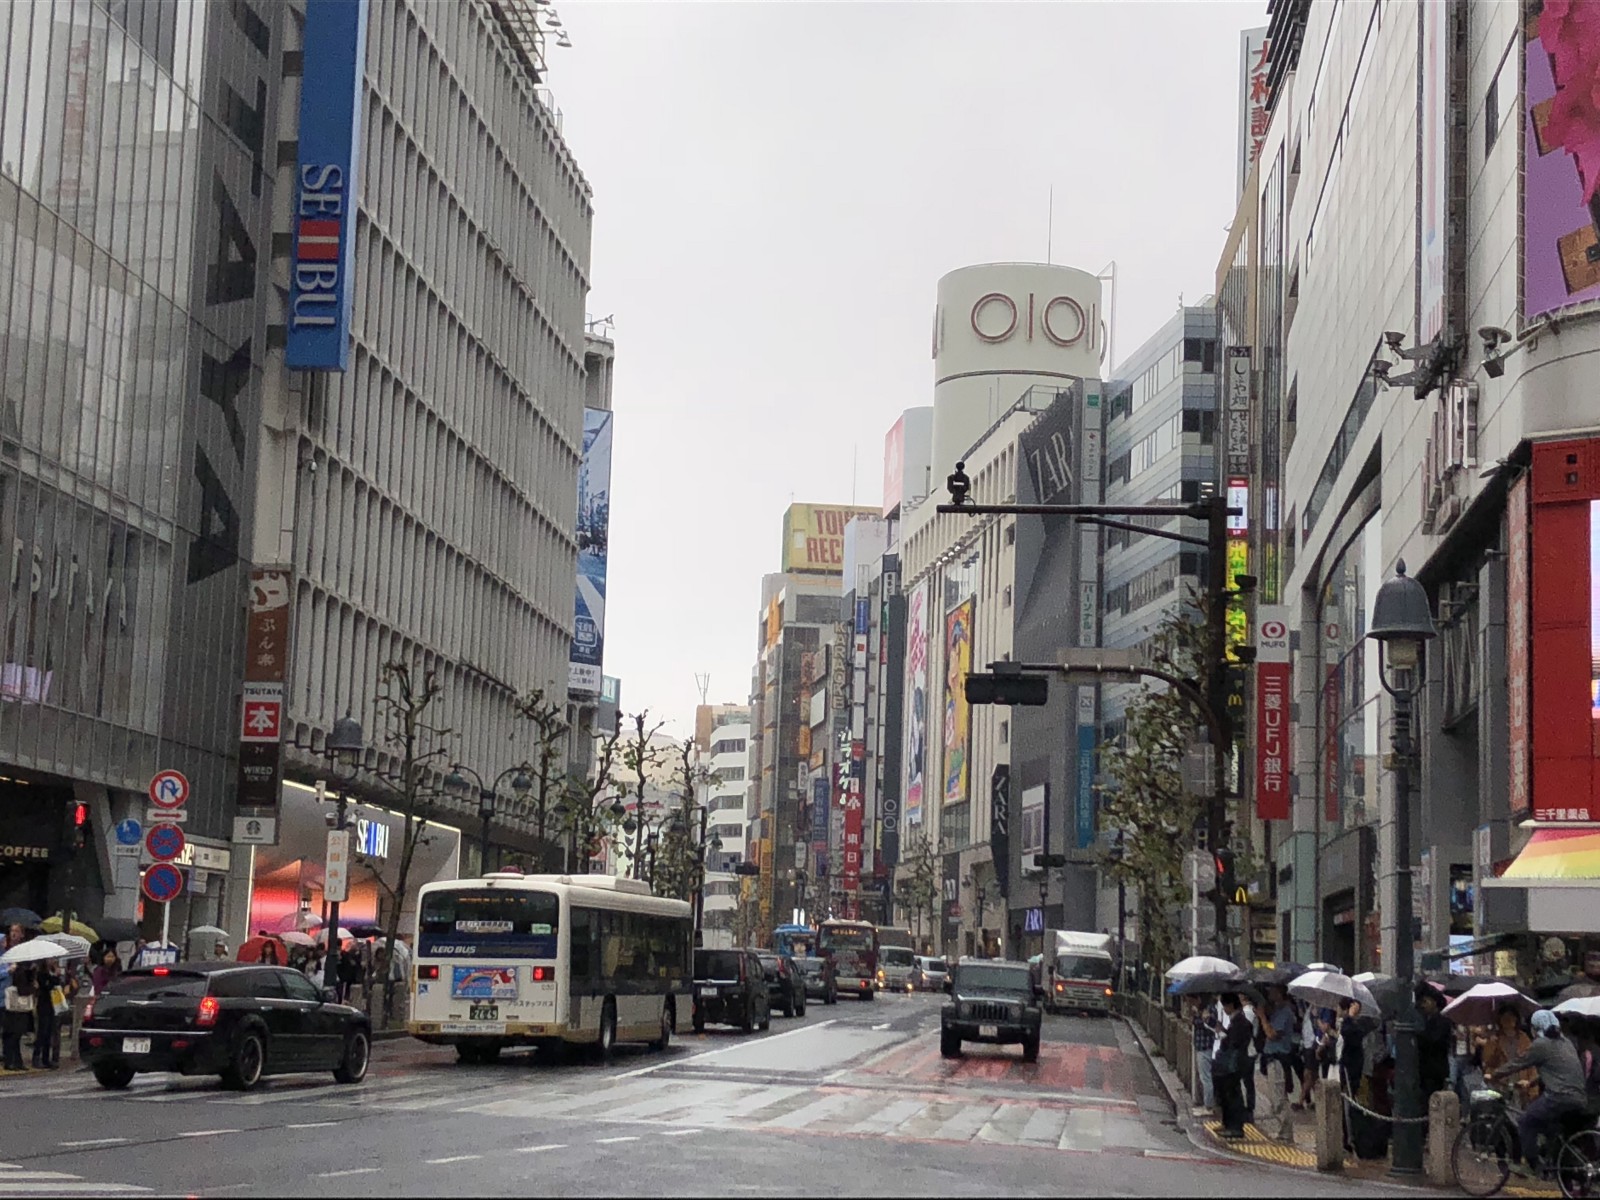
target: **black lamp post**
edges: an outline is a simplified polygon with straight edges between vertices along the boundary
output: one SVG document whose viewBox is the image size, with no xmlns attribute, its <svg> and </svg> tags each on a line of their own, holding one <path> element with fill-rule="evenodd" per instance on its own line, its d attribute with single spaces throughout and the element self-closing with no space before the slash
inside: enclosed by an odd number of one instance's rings
<svg viewBox="0 0 1600 1200">
<path fill-rule="evenodd" d="M 1437 636 L 1425 588 L 1407 575 L 1404 561 L 1396 563 L 1396 576 L 1383 584 L 1377 593 L 1367 636 L 1380 644 L 1380 683 L 1394 700 L 1392 743 L 1395 784 L 1395 860 L 1394 913 L 1397 932 L 1393 975 L 1404 983 L 1396 1027 L 1396 1114 L 1392 1174 L 1412 1176 L 1421 1172 L 1423 1164 L 1422 1126 L 1418 1122 L 1424 1114 L 1418 1067 L 1418 1035 L 1421 1030 L 1413 993 L 1414 951 L 1410 791 L 1412 746 L 1411 725 L 1413 702 L 1425 683 L 1421 667 L 1423 643 Z"/>
<path fill-rule="evenodd" d="M 343 765 L 348 773 L 353 774 L 364 751 L 364 733 L 360 724 L 348 712 L 345 716 L 336 720 L 325 742 L 325 753 L 332 759 Z M 327 953 L 324 963 L 324 986 L 334 990 L 338 984 L 337 972 L 340 953 L 339 927 L 341 902 L 333 899 L 328 906 L 329 922 L 325 929 L 327 937 Z M 336 802 L 333 828 L 342 835 L 348 828 L 348 798 L 345 788 L 336 780 Z"/>
<path fill-rule="evenodd" d="M 533 786 L 528 763 L 519 764 L 500 773 L 492 786 L 486 787 L 479 773 L 459 763 L 454 763 L 444 781 L 445 791 L 459 799 L 470 799 L 475 785 L 477 790 L 481 828 L 480 853 L 480 869 L 482 874 L 488 874 L 491 823 L 496 810 L 498 788 L 510 777 L 512 793 L 519 803 L 524 803 Z"/>
</svg>

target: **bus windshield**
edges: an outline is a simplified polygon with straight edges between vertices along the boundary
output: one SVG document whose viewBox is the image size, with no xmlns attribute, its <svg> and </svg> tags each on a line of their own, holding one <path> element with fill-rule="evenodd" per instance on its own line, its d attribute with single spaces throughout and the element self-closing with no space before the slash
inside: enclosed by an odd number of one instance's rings
<svg viewBox="0 0 1600 1200">
<path fill-rule="evenodd" d="M 820 941 L 823 948 L 844 947 L 869 947 L 875 942 L 875 930 L 868 927 L 845 925 L 834 926 L 829 925 L 823 927 L 820 933 Z"/>
<path fill-rule="evenodd" d="M 466 889 L 433 891 L 423 898 L 420 917 L 418 953 L 426 957 L 485 957 L 556 958 L 560 899 L 552 893 L 522 890 Z"/>
</svg>

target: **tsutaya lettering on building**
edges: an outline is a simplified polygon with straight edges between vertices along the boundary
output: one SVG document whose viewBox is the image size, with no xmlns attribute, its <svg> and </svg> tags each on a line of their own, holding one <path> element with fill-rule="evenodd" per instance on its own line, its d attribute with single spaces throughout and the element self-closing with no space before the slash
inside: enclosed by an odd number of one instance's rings
<svg viewBox="0 0 1600 1200">
<path fill-rule="evenodd" d="M 349 366 L 356 195 L 360 164 L 361 103 L 368 5 L 366 0 L 306 0 L 303 66 L 286 347 L 286 365 L 299 370 L 345 371 Z"/>
<path fill-rule="evenodd" d="M 1290 653 L 1286 607 L 1264 605 L 1257 608 L 1258 626 L 1256 672 L 1257 680 L 1256 758 L 1256 814 L 1260 820 L 1288 820 L 1291 808 L 1289 724 L 1290 688 Z"/>
</svg>

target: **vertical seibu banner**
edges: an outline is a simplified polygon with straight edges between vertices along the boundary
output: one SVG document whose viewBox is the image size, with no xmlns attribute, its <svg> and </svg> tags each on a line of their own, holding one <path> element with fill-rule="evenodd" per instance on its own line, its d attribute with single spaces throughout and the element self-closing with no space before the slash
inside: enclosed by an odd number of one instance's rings
<svg viewBox="0 0 1600 1200">
<path fill-rule="evenodd" d="M 286 344 L 286 365 L 297 370 L 344 371 L 349 367 L 357 176 L 360 158 L 362 95 L 368 0 L 307 0 L 293 221 L 293 245 Z"/>
<path fill-rule="evenodd" d="M 1286 621 L 1287 609 L 1281 606 L 1261 606 L 1257 608 L 1258 627 L 1256 668 L 1257 684 L 1256 745 L 1256 814 L 1260 820 L 1289 820 L 1291 812 L 1289 717 L 1290 713 L 1291 673 L 1289 638 Z"/>
</svg>

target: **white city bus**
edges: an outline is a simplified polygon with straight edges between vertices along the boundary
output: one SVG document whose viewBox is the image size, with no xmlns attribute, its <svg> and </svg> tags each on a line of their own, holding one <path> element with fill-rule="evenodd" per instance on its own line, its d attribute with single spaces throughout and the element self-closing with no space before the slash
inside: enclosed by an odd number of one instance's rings
<svg viewBox="0 0 1600 1200">
<path fill-rule="evenodd" d="M 498 871 L 483 877 L 428 884 L 419 892 L 409 1032 L 426 1043 L 455 1045 L 462 1062 L 486 1062 L 514 1044 L 554 1048 L 584 1043 L 606 1057 L 617 1040 L 647 1042 L 662 1050 L 669 1044 L 678 1014 L 689 1014 L 692 976 L 692 909 L 687 902 L 654 897 L 645 883 L 608 876 L 525 875 Z"/>
</svg>

